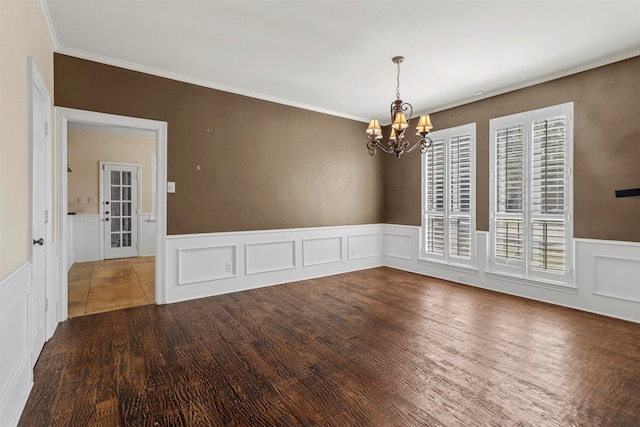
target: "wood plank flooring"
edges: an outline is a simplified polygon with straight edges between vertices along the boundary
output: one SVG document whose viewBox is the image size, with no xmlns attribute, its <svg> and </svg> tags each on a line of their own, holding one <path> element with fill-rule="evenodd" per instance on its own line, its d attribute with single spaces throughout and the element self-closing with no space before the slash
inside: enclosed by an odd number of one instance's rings
<svg viewBox="0 0 640 427">
<path fill-rule="evenodd" d="M 155 303 L 155 257 L 143 257 L 74 263 L 68 274 L 68 317 L 73 317 Z"/>
<path fill-rule="evenodd" d="M 53 338 L 47 343 L 35 369 L 35 383 L 19 426 L 559 426 L 640 426 L 640 325 L 385 268 L 379 268 L 163 306 L 150 305 L 75 318 L 60 324 Z"/>
</svg>

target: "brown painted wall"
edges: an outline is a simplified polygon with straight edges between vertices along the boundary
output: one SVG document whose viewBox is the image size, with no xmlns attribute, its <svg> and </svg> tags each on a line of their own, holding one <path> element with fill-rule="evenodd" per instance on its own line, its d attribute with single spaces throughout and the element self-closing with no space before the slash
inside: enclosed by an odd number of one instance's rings
<svg viewBox="0 0 640 427">
<path fill-rule="evenodd" d="M 489 224 L 489 119 L 568 102 L 574 101 L 574 237 L 640 242 L 640 199 L 616 199 L 614 190 L 640 187 L 640 56 L 630 59 L 566 77 L 432 114 L 432 121 L 436 130 L 476 122 L 477 138 L 477 229 L 488 231 Z M 384 162 L 384 222 L 411 225 L 421 225 L 421 202 L 420 155 L 410 154 L 398 159 L 389 156 Z"/>
<path fill-rule="evenodd" d="M 71 57 L 55 53 L 55 105 L 81 109 L 158 120 L 168 122 L 168 181 L 176 181 L 176 194 L 168 194 L 168 235 L 177 234 L 377 223 L 382 221 L 383 209 L 382 159 L 370 157 L 365 148 L 366 138 L 364 131 L 366 124 L 215 90 Z"/>
</svg>

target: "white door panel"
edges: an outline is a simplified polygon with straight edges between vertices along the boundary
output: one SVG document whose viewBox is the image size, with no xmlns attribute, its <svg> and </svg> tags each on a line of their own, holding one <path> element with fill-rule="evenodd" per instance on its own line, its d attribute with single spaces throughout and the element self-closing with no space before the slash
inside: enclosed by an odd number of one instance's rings
<svg viewBox="0 0 640 427">
<path fill-rule="evenodd" d="M 31 188 L 32 202 L 31 223 L 32 249 L 32 285 L 31 310 L 32 352 L 31 357 L 32 365 L 35 365 L 46 339 L 46 326 L 47 268 L 47 227 L 49 207 L 48 203 L 48 176 L 47 135 L 48 131 L 47 114 L 49 95 L 46 91 L 46 87 L 38 80 L 37 72 L 33 68 L 31 95 L 32 114 L 31 119 L 32 138 L 31 142 L 32 162 L 32 184 Z"/>
</svg>

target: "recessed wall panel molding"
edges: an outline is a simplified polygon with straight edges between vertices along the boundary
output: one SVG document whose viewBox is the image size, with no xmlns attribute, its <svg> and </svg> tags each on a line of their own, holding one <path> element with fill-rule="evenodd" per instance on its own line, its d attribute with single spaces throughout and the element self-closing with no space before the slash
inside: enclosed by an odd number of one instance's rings
<svg viewBox="0 0 640 427">
<path fill-rule="evenodd" d="M 178 285 L 185 285 L 202 282 L 231 278 L 236 276 L 236 254 L 237 250 L 235 245 L 223 246 L 183 249 L 178 249 Z"/>
<path fill-rule="evenodd" d="M 413 260 L 412 252 L 414 243 L 411 235 L 389 232 L 385 232 L 384 235 L 383 245 L 384 249 L 384 256 L 386 256 L 408 260 Z"/>
<path fill-rule="evenodd" d="M 382 252 L 381 247 L 381 235 L 378 233 L 373 234 L 349 235 L 348 238 L 348 259 L 353 260 L 381 256 Z"/>
<path fill-rule="evenodd" d="M 296 267 L 296 259 L 295 255 L 296 245 L 296 240 L 294 240 L 253 243 L 249 243 L 245 245 L 246 275 L 292 269 Z"/>
<path fill-rule="evenodd" d="M 572 285 L 562 285 L 555 283 L 500 274 L 487 269 L 487 262 L 489 251 L 489 233 L 484 231 L 476 231 L 476 267 L 471 267 L 421 259 L 419 255 L 414 255 L 412 259 L 407 259 L 408 254 L 419 254 L 420 226 L 383 225 L 384 265 L 389 267 L 518 296 L 632 321 L 640 323 L 640 243 L 586 239 L 574 239 L 575 248 L 574 281 Z"/>
<path fill-rule="evenodd" d="M 614 298 L 640 303 L 640 259 L 615 257 L 606 255 L 593 255 L 593 262 L 594 294 L 607 297 Z"/>
<path fill-rule="evenodd" d="M 0 365 L 0 425 L 5 426 L 17 424 L 18 418 L 26 402 L 32 383 L 32 375 L 30 359 L 30 335 L 27 327 L 31 324 L 29 317 L 29 296 L 31 289 L 31 263 L 26 263 L 0 282 L 0 344 L 2 348 L 2 359 Z"/>
<path fill-rule="evenodd" d="M 330 263 L 342 261 L 342 242 L 343 240 L 341 236 L 331 236 L 333 237 L 311 238 L 302 239 L 303 267 Z"/>
<path fill-rule="evenodd" d="M 366 224 L 364 225 L 317 227 L 291 229 L 209 233 L 168 236 L 166 241 L 167 279 L 167 302 L 174 302 L 239 291 L 376 267 L 382 265 L 382 224 Z M 233 275 L 228 276 L 226 271 L 221 271 L 231 257 L 228 247 L 237 247 L 233 267 Z M 351 238 L 352 247 L 361 258 L 348 259 L 348 242 Z"/>
</svg>

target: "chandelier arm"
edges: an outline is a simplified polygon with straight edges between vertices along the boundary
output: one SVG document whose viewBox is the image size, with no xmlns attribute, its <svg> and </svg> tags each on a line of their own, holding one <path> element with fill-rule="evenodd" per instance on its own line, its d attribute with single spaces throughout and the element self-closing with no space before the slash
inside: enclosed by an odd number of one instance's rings
<svg viewBox="0 0 640 427">
<path fill-rule="evenodd" d="M 430 138 L 425 136 L 416 141 L 410 148 L 404 150 L 408 153 L 412 151 L 419 146 L 420 146 L 420 150 L 423 155 L 430 146 L 431 146 L 432 142 Z"/>
<path fill-rule="evenodd" d="M 376 148 L 378 148 L 384 152 L 388 154 L 394 153 L 393 147 L 390 148 L 392 149 L 385 148 L 383 144 L 376 144 Z"/>
</svg>

